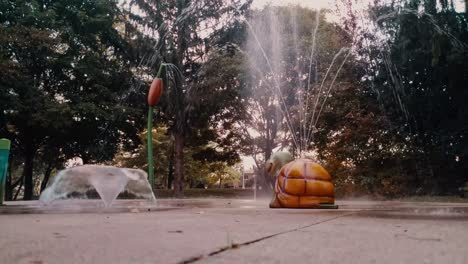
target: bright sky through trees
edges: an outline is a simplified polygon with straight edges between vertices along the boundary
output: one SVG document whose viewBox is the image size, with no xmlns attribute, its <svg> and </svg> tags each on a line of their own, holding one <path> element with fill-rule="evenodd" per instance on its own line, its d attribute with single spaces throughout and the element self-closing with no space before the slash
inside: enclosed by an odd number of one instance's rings
<svg viewBox="0 0 468 264">
<path fill-rule="evenodd" d="M 253 7 L 256 8 L 261 8 L 268 4 L 271 5 L 283 5 L 294 4 L 298 4 L 304 7 L 315 8 L 313 9 L 322 8 L 330 8 L 333 6 L 334 2 L 333 0 L 254 0 L 253 3 Z"/>
<path fill-rule="evenodd" d="M 254 0 L 252 6 L 252 7 L 257 8 L 262 8 L 266 5 L 276 5 L 280 6 L 281 5 L 298 4 L 304 7 L 315 8 L 313 9 L 322 8 L 335 9 L 335 0 Z M 454 0 L 455 9 L 460 12 L 464 11 L 464 0 Z M 372 1 L 368 0 L 360 0 L 364 8 L 367 4 Z"/>
</svg>

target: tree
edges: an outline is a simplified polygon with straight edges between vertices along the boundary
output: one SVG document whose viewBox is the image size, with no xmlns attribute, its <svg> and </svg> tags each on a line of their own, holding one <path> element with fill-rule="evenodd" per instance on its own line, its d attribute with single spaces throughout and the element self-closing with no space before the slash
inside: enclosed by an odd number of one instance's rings
<svg viewBox="0 0 468 264">
<path fill-rule="evenodd" d="M 467 69 L 468 29 L 467 21 L 463 19 L 463 14 L 457 13 L 447 1 L 443 1 L 439 10 L 435 8 L 436 4 L 434 0 L 427 0 L 420 3 L 412 1 L 406 2 L 401 10 L 396 13 L 398 20 L 389 24 L 396 28 L 394 37 L 389 39 L 391 65 L 395 68 L 384 72 L 389 76 L 396 75 L 400 77 L 391 83 L 396 87 L 400 87 L 398 95 L 406 112 L 406 119 L 391 119 L 405 128 L 404 133 L 411 139 L 416 159 L 421 162 L 422 173 L 427 175 L 420 180 L 419 184 L 427 193 L 442 193 L 453 192 L 465 179 L 467 141 L 464 137 L 468 123 L 468 109 L 465 103 L 468 97 L 467 89 L 465 84 L 468 77 Z M 425 12 L 421 17 L 413 12 L 419 8 L 424 8 Z M 381 24 L 383 31 L 388 29 Z"/>
<path fill-rule="evenodd" d="M 368 163 L 365 167 L 378 173 L 382 170 L 382 164 L 388 164 L 390 173 L 379 180 L 380 182 L 389 181 L 393 178 L 399 178 L 397 185 L 404 186 L 398 193 L 419 194 L 423 193 L 434 194 L 453 193 L 465 179 L 466 161 L 466 140 L 467 114 L 466 98 L 467 61 L 466 54 L 468 39 L 467 21 L 462 13 L 457 13 L 448 1 L 441 1 L 439 8 L 434 0 L 424 1 L 404 1 L 399 4 L 377 4 L 368 10 L 368 17 L 372 21 L 366 20 L 366 14 L 360 14 L 354 10 L 350 10 L 346 23 L 350 27 L 358 27 L 360 39 L 357 44 L 358 64 L 360 68 L 357 78 L 363 80 L 361 84 L 367 87 L 362 94 L 373 95 L 378 107 L 371 111 L 376 116 L 383 117 L 385 125 L 376 130 L 385 134 L 386 138 L 379 137 L 377 131 L 372 138 L 378 141 L 371 144 L 384 148 L 375 154 L 382 159 L 377 163 Z M 373 105 L 372 97 L 368 97 L 367 105 Z M 367 161 L 375 159 L 368 155 Z"/>
<path fill-rule="evenodd" d="M 129 90 L 131 78 L 129 50 L 122 34 L 113 27 L 122 19 L 119 9 L 114 1 L 22 1 L 0 1 L 0 87 L 1 91 L 0 136 L 13 139 L 13 152 L 19 152 L 24 158 L 23 174 L 25 190 L 24 199 L 32 199 L 33 192 L 34 161 L 39 158 L 45 163 L 46 181 L 52 167 L 62 166 L 62 162 L 70 157 L 79 156 L 86 162 L 111 160 L 119 144 L 131 142 L 130 139 L 138 140 L 135 133 L 140 125 L 136 118 L 139 114 L 139 109 L 122 104 L 123 97 Z M 124 135 L 129 138 L 125 142 Z"/>
<path fill-rule="evenodd" d="M 234 83 L 228 80 L 224 83 L 218 83 L 208 86 L 204 84 L 199 75 L 205 64 L 208 52 L 212 47 L 221 46 L 229 35 L 229 28 L 236 25 L 235 19 L 247 9 L 251 1 L 229 0 L 191 1 L 187 0 L 167 1 L 137 0 L 132 2 L 139 8 L 139 14 L 130 14 L 135 24 L 141 28 L 148 37 L 145 41 L 151 41 L 144 62 L 149 74 L 153 75 L 160 63 L 164 62 L 170 63 L 175 67 L 167 68 L 173 78 L 165 80 L 167 89 L 164 94 L 162 105 L 162 118 L 166 120 L 169 125 L 169 130 L 174 139 L 174 188 L 177 195 L 181 195 L 183 190 L 184 172 L 184 149 L 188 137 L 199 132 L 198 127 L 206 131 L 210 123 L 210 119 L 226 109 L 222 104 L 232 105 L 232 103 L 221 101 L 217 97 L 225 92 L 230 93 L 234 87 L 226 84 Z"/>
</svg>

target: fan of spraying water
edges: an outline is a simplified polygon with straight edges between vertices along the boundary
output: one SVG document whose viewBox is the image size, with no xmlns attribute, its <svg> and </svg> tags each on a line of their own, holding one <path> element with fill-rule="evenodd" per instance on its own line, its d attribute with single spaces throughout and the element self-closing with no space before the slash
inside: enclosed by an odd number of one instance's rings
<svg viewBox="0 0 468 264">
<path fill-rule="evenodd" d="M 317 41 L 321 17 L 321 10 L 315 11 L 315 23 L 311 28 L 311 46 L 304 48 L 304 37 L 300 34 L 298 14 L 299 7 L 289 7 L 290 12 L 286 15 L 279 14 L 279 10 L 272 8 L 267 8 L 250 20 L 245 21 L 249 29 L 248 50 L 252 74 L 261 74 L 260 82 L 257 82 L 257 87 L 267 87 L 277 98 L 276 102 L 283 117 L 295 149 L 300 155 L 309 149 L 309 145 L 313 140 L 313 136 L 316 131 L 317 124 L 338 77 L 351 52 L 351 47 L 341 47 L 336 53 L 326 71 L 319 82 Z M 295 106 L 288 103 L 288 96 L 283 84 L 294 86 Z M 295 73 L 291 74 L 288 68 L 288 60 L 293 61 Z M 269 85 L 261 85 L 261 83 L 269 83 Z M 307 69 L 306 73 L 301 69 Z"/>
<path fill-rule="evenodd" d="M 136 169 L 119 168 L 110 166 L 89 165 L 85 165 L 63 170 L 56 175 L 52 184 L 43 191 L 39 199 L 43 204 L 48 204 L 55 200 L 68 198 L 72 196 L 77 196 L 86 197 L 86 193 L 91 190 L 95 190 L 99 195 L 106 207 L 110 206 L 120 193 L 125 191 L 139 198 L 155 201 L 154 195 L 148 181 L 146 172 Z"/>
</svg>

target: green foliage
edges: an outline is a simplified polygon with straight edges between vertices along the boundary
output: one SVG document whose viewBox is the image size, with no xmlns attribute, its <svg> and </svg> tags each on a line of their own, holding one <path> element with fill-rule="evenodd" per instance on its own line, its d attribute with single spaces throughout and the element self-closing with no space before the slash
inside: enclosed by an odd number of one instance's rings
<svg viewBox="0 0 468 264">
<path fill-rule="evenodd" d="M 186 147 L 184 151 L 185 161 L 184 168 L 185 180 L 185 184 L 191 188 L 218 187 L 223 188 L 225 185 L 230 186 L 239 181 L 240 173 L 226 162 L 221 161 L 217 158 L 210 160 L 208 156 L 200 159 L 200 153 L 205 149 L 212 149 L 208 146 L 195 146 L 191 147 Z M 172 188 L 173 168 L 174 164 L 173 160 L 174 150 L 174 139 L 169 135 L 166 127 L 159 126 L 153 129 L 153 144 L 155 184 L 157 189 Z M 141 141 L 145 143 L 133 152 L 122 152 L 116 157 L 115 162 L 120 166 L 143 169 L 148 170 L 146 147 L 147 149 L 146 141 L 147 133 L 145 131 L 140 135 Z"/>
<path fill-rule="evenodd" d="M 467 179 L 465 173 L 468 164 L 466 160 L 468 143 L 466 136 L 468 124 L 468 107 L 466 103 L 468 96 L 466 85 L 468 78 L 468 29 L 467 22 L 464 18 L 445 2 L 441 3 L 441 11 L 429 7 L 437 5 L 431 0 L 427 0 L 419 4 L 409 3 L 404 7 L 409 10 L 398 14 L 398 29 L 394 39 L 389 40 L 391 47 L 390 54 L 391 62 L 396 68 L 392 71 L 381 71 L 386 73 L 389 80 L 390 74 L 397 74 L 401 77 L 392 83 L 400 88 L 396 95 L 401 99 L 405 118 L 398 118 L 398 110 L 391 113 L 391 120 L 401 127 L 405 137 L 409 138 L 413 149 L 413 158 L 420 161 L 423 168 L 420 173 L 426 173 L 425 177 L 419 180 L 419 186 L 423 187 L 427 193 L 441 193 L 452 192 Z M 384 94 L 391 106 L 396 104 L 392 97 L 390 89 L 383 87 Z M 412 12 L 421 6 L 423 4 L 426 12 L 419 16 Z"/>
<path fill-rule="evenodd" d="M 155 176 L 155 185 L 159 188 L 167 186 L 168 176 L 170 169 L 171 163 L 170 163 L 173 158 L 173 141 L 170 136 L 167 135 L 167 128 L 159 126 L 160 127 L 153 128 L 153 154 L 154 160 L 153 160 Z M 114 161 L 117 165 L 125 167 L 142 169 L 148 171 L 147 148 L 147 132 L 145 131 L 140 134 L 140 142 L 145 142 L 136 149 L 131 151 L 121 151 L 116 157 Z"/>
<path fill-rule="evenodd" d="M 179 193 L 183 185 L 219 187 L 235 183 L 239 177 L 236 167 L 241 153 L 254 156 L 259 171 L 274 150 L 282 148 L 297 152 L 309 150 L 332 172 L 339 193 L 369 193 L 386 195 L 452 193 L 467 180 L 468 162 L 468 88 L 468 14 L 457 12 L 450 1 L 429 0 L 375 3 L 368 11 L 373 23 L 365 26 L 357 11 L 345 10 L 348 17 L 341 25 L 327 22 L 323 11 L 320 17 L 314 58 L 310 57 L 317 12 L 297 6 L 266 8 L 262 10 L 249 10 L 250 0 L 162 0 L 133 0 L 129 4 L 134 13 L 118 9 L 117 2 L 110 0 L 85 1 L 69 0 L 0 1 L 0 136 L 12 139 L 10 187 L 25 184 L 25 198 L 32 199 L 33 189 L 42 179 L 32 176 L 43 173 L 45 180 L 71 158 L 80 156 L 86 162 L 109 162 L 120 152 L 115 161 L 123 166 L 147 168 L 146 153 L 146 133 L 142 132 L 146 110 L 145 93 L 161 62 L 172 63 L 164 72 L 164 92 L 155 117 L 159 126 L 153 130 L 156 184 L 158 188 L 174 186 Z M 282 58 L 273 58 L 274 40 L 261 44 L 273 65 L 263 62 L 252 68 L 252 62 L 262 62 L 263 54 L 248 36 L 248 27 L 240 18 L 243 14 L 259 25 L 256 34 L 268 36 L 271 32 L 271 19 L 278 19 L 281 35 L 279 40 L 285 53 Z M 317 126 L 313 128 L 312 145 L 292 147 L 293 138 L 304 137 L 304 115 L 317 114 Z M 340 63 L 331 64 L 342 47 L 354 47 L 335 82 L 333 78 Z M 325 102 L 314 111 L 312 103 L 306 108 L 299 98 L 305 87 L 310 101 Z M 282 98 L 278 98 L 273 79 L 279 80 Z M 286 108 L 291 112 L 289 121 L 283 113 Z M 329 68 L 332 77 L 324 78 Z M 351 6 L 353 1 L 342 1 Z M 15 196 L 9 189 L 8 197 Z"/>
<path fill-rule="evenodd" d="M 466 157 L 467 142 L 466 137 L 468 114 L 466 81 L 468 77 L 467 64 L 468 31 L 467 20 L 443 1 L 439 10 L 434 0 L 421 1 L 405 1 L 400 5 L 377 5 L 369 10 L 378 27 L 353 28 L 358 32 L 357 51 L 358 57 L 352 78 L 352 87 L 342 90 L 331 102 L 335 111 L 327 113 L 325 119 L 330 132 L 321 134 L 321 153 L 338 176 L 338 181 L 369 192 L 392 196 L 407 194 L 440 194 L 453 193 L 466 179 L 467 162 Z M 347 25 L 353 25 L 360 18 L 355 15 L 348 18 Z"/>
<path fill-rule="evenodd" d="M 10 138 L 14 141 L 13 149 L 15 157 L 24 157 L 25 166 L 23 175 L 26 179 L 25 197 L 29 199 L 32 195 L 32 178 L 34 162 L 37 158 L 53 167 L 61 167 L 68 158 L 79 156 L 86 162 L 101 162 L 111 159 L 121 143 L 137 143 L 136 133 L 141 125 L 134 121 L 141 111 L 123 103 L 123 97 L 130 89 L 132 76 L 127 44 L 122 35 L 113 27 L 123 19 L 115 2 L 106 0 L 98 1 L 19 1 L 1 1 L 0 24 L 0 136 Z"/>
<path fill-rule="evenodd" d="M 181 194 L 183 190 L 184 172 L 184 149 L 188 142 L 192 145 L 206 146 L 210 142 L 218 138 L 218 126 L 233 122 L 225 119 L 237 117 L 226 114 L 234 107 L 240 84 L 236 77 L 226 70 L 221 74 L 225 79 L 218 79 L 210 70 L 211 63 L 218 63 L 216 57 L 217 50 L 210 52 L 213 48 L 222 47 L 236 35 L 231 29 L 239 26 L 235 19 L 247 9 L 251 1 L 233 0 L 228 1 L 214 0 L 188 1 L 184 0 L 170 1 L 136 0 L 132 2 L 139 8 L 138 14 L 129 14 L 136 27 L 143 29 L 148 36 L 145 40 L 144 48 L 146 55 L 142 59 L 142 64 L 149 75 L 153 75 L 161 62 L 171 63 L 171 67 L 166 68 L 165 89 L 160 107 L 162 121 L 166 123 L 171 134 L 174 138 L 174 162 L 175 192 Z M 232 152 L 219 158 L 226 160 L 238 159 L 237 153 Z M 212 151 L 206 152 L 213 158 L 218 151 Z M 219 118 L 225 118 L 220 123 Z"/>
</svg>

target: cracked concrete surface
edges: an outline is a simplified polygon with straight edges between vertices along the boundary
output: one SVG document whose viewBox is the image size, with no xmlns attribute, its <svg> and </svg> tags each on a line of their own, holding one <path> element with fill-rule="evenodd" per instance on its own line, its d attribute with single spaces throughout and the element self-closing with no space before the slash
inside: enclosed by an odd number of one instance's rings
<svg viewBox="0 0 468 264">
<path fill-rule="evenodd" d="M 0 209 L 0 263 L 257 263 L 468 263 L 468 204 L 445 204 L 378 202 L 339 202 L 340 210 L 313 210 L 267 209 L 268 201 L 254 201 L 202 199 L 198 200 L 168 200 L 160 202 L 159 207 L 166 210 L 146 210 L 140 206 L 136 208 L 130 204 L 118 210 L 84 211 L 63 210 L 67 213 L 38 211 L 34 214 L 14 214 Z"/>
</svg>

